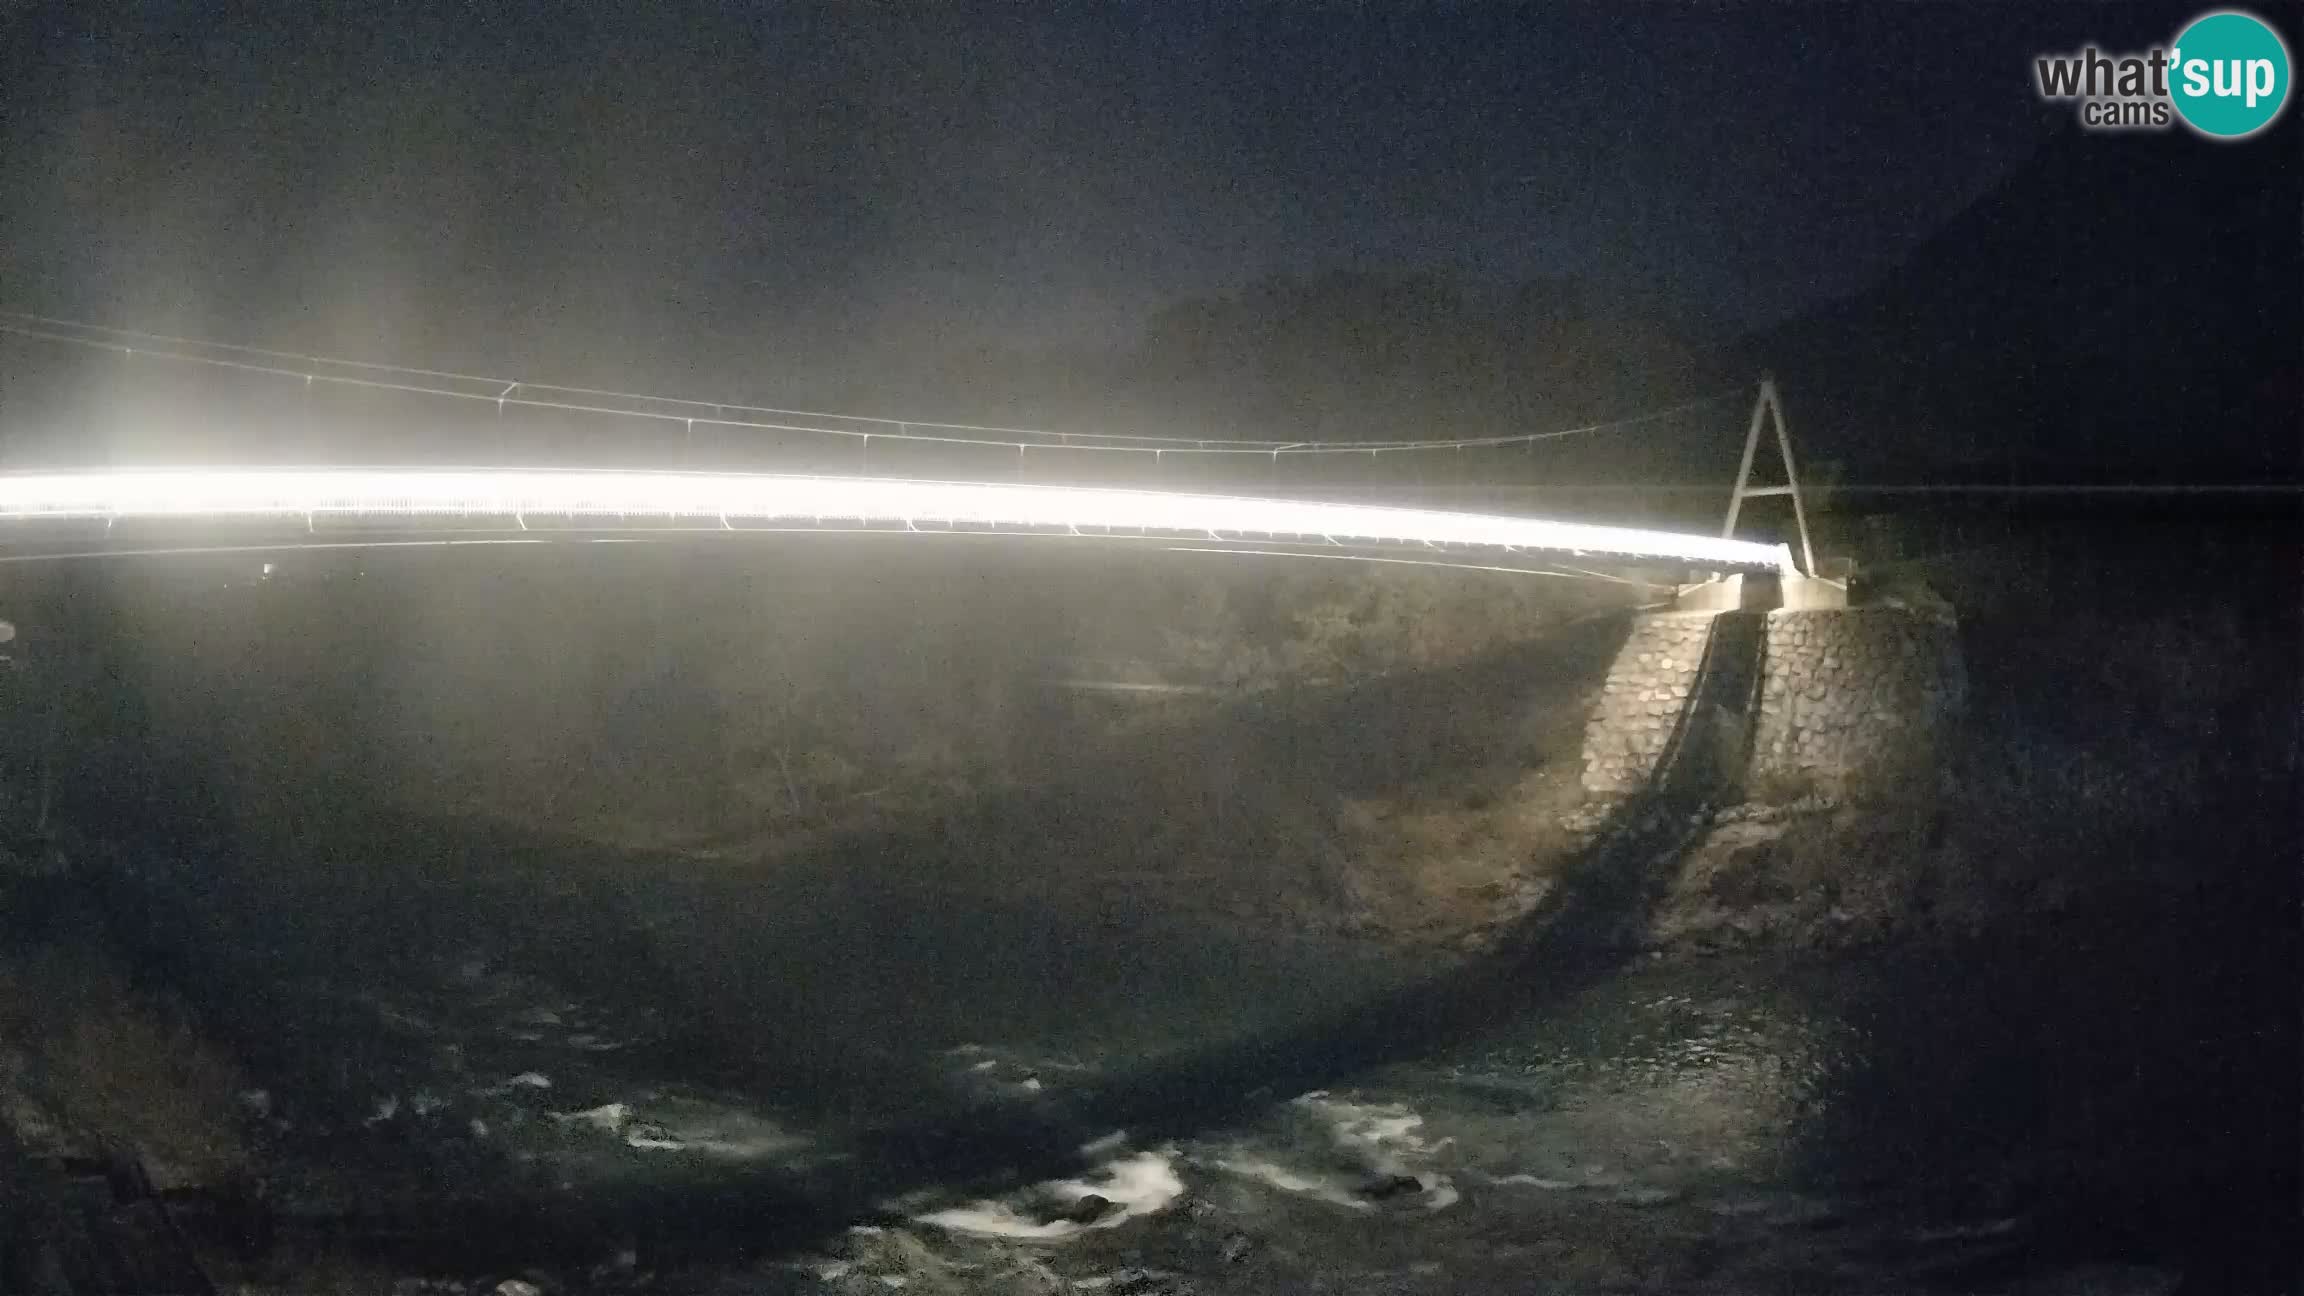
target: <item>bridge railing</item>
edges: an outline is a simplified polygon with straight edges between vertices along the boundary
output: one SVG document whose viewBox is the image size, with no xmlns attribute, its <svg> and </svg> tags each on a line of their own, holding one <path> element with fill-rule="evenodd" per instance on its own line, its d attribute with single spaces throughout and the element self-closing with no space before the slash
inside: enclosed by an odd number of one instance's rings
<svg viewBox="0 0 2304 1296">
<path fill-rule="evenodd" d="M 1083 485 L 1433 507 L 1703 530 L 1725 497 L 1724 474 L 1692 469 L 1709 445 L 1726 457 L 1743 387 L 1714 392 L 1603 424 L 1455 438 L 1410 428 L 1391 441 L 1316 442 L 1155 436 L 897 420 L 661 397 L 310 356 L 0 312 L 0 466 L 11 470 L 140 465 L 256 464 L 671 469 Z"/>
</svg>

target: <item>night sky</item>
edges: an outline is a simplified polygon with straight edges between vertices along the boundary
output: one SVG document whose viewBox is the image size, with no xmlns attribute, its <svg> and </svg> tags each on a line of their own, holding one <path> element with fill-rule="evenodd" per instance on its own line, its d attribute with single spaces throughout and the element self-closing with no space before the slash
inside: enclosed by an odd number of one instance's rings
<svg viewBox="0 0 2304 1296">
<path fill-rule="evenodd" d="M 8 37 L 0 70 L 0 306 L 174 333 L 539 380 L 921 418 L 1283 436 L 1376 434 L 1349 421 L 1483 434 L 1573 423 L 1677 400 L 1652 352 L 1624 351 L 1613 387 L 1539 365 L 1574 348 L 1506 333 L 1484 350 L 1389 304 L 1348 320 L 1322 304 L 1297 350 L 1240 360 L 1252 338 L 1209 331 L 1176 352 L 1175 320 L 1282 275 L 1439 274 L 1509 314 L 1575 280 L 1571 300 L 1629 322 L 1637 336 L 1719 357 L 1723 375 L 1779 369 L 1798 382 L 1819 451 L 1864 461 L 2044 459 L 2132 474 L 2188 456 L 2200 475 L 2292 473 L 2304 456 L 2297 420 L 2296 252 L 2297 114 L 2252 142 L 2075 135 L 2072 109 L 2035 100 L 2031 60 L 2091 43 L 2122 52 L 2166 41 L 2197 11 L 2186 5 L 764 4 L 40 3 L 0 0 Z M 1502 366 L 1526 392 L 1481 406 L 1473 381 Z M 1421 348 L 1438 366 L 1394 381 L 1378 362 Z"/>
<path fill-rule="evenodd" d="M 40 308 L 436 361 L 547 358 L 725 343 L 866 355 L 934 345 L 1124 341 L 1158 305 L 1284 271 L 1445 268 L 1482 283 L 1561 274 L 1702 334 L 1766 324 L 1857 288 L 2024 158 L 2063 115 L 2032 100 L 2027 60 L 2042 49 L 2158 38 L 2181 13 L 1934 5 L 1777 7 L 1253 4 L 962 6 L 219 4 L 24 4 L 7 5 L 4 297 Z"/>
</svg>

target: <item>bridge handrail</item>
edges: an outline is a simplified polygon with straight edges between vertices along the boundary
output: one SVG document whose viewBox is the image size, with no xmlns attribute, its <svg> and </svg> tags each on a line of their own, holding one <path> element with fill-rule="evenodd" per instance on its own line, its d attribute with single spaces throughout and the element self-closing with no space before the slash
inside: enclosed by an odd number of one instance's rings
<svg viewBox="0 0 2304 1296">
<path fill-rule="evenodd" d="M 1787 548 L 1712 536 L 1499 515 L 1242 496 L 1053 485 L 787 474 L 596 470 L 334 468 L 148 468 L 87 472 L 0 474 L 0 522 L 149 521 L 299 520 L 310 531 L 315 517 L 367 519 L 498 518 L 528 530 L 528 518 L 695 521 L 737 531 L 736 523 L 883 523 L 916 531 L 984 526 L 1044 530 L 1082 536 L 1135 533 L 1203 537 L 1225 543 L 1247 537 L 1302 540 L 1341 548 L 1397 546 L 1607 554 L 1730 570 L 1789 570 Z"/>
<path fill-rule="evenodd" d="M 301 380 L 495 404 L 499 410 L 512 407 L 767 431 L 1008 449 L 1024 453 L 1032 449 L 1192 455 L 1282 456 L 1384 454 L 1510 447 L 1590 434 L 1664 420 L 1747 391 L 1749 382 L 1660 409 L 1613 420 L 1541 432 L 1440 440 L 1323 441 L 1205 438 L 1055 431 L 974 424 L 895 419 L 669 397 L 335 358 L 109 326 L 0 309 L 0 334 Z M 713 411 L 712 415 L 625 408 L 516 395 L 520 391 L 567 394 Z M 426 384 L 313 372 L 330 366 L 490 387 L 494 391 L 460 391 Z M 730 411 L 868 424 L 894 432 L 729 418 Z M 307 367 L 295 368 L 190 352 L 187 346 L 295 362 Z M 121 338 L 145 339 L 165 345 L 140 347 Z M 950 436 L 944 432 L 984 433 L 988 436 Z M 59 329 L 107 335 L 93 338 Z"/>
</svg>

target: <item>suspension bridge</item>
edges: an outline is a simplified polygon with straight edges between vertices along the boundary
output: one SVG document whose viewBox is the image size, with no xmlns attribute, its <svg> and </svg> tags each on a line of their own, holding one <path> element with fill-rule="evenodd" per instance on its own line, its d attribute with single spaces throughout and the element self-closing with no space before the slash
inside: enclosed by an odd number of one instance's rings
<svg viewBox="0 0 2304 1296">
<path fill-rule="evenodd" d="M 1605 433 L 1624 435 L 1750 394 L 1748 386 L 1598 424 L 1475 438 L 1305 441 L 1176 437 L 914 421 L 695 400 L 340 359 L 0 311 L 0 341 L 98 360 L 44 382 L 0 375 L 0 562 L 225 548 L 586 541 L 804 531 L 1055 536 L 1541 571 L 1559 563 L 1664 565 L 1694 572 L 1798 574 L 1790 547 L 1721 534 L 1388 502 L 1431 494 L 1425 463 L 1449 463 L 1465 498 L 1480 498 L 1548 444 Z M 1778 489 L 1746 486 L 1772 386 L 1762 386 L 1731 504 Z"/>
</svg>

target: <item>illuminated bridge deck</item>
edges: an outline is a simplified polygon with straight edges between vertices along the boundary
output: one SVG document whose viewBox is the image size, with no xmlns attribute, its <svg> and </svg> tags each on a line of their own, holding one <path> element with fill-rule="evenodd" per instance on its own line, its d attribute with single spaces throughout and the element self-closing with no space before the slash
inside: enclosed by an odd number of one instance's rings
<svg viewBox="0 0 2304 1296">
<path fill-rule="evenodd" d="M 1283 544 L 1365 553 L 1411 549 L 1472 556 L 1560 555 L 1731 571 L 1792 571 L 1787 547 L 1690 534 L 1470 512 L 1148 490 L 858 477 L 629 471 L 187 468 L 0 475 L 0 555 L 28 557 L 60 552 L 117 550 L 135 543 L 383 538 L 617 535 L 636 532 L 858 531 L 1036 535 L 1195 541 L 1222 545 Z"/>
</svg>

